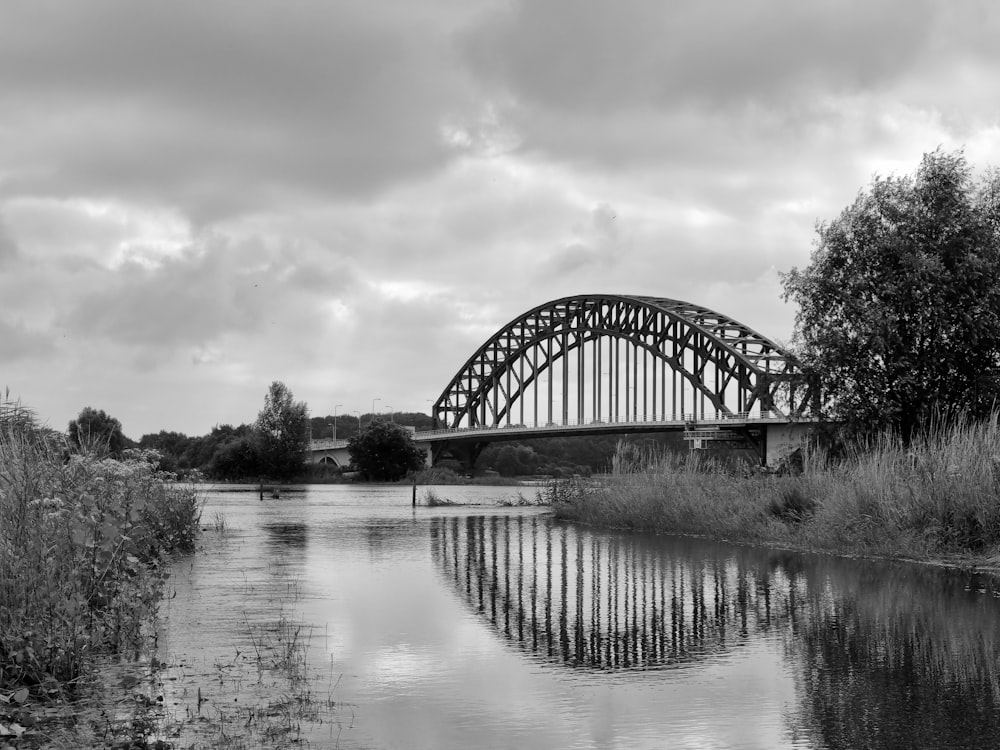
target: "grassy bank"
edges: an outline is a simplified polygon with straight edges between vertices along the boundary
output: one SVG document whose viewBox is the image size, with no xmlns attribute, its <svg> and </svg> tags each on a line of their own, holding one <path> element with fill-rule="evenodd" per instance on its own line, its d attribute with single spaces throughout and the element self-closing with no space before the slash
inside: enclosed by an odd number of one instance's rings
<svg viewBox="0 0 1000 750">
<path fill-rule="evenodd" d="M 821 451 L 807 453 L 801 474 L 790 476 L 749 475 L 729 469 L 699 453 L 631 456 L 619 452 L 610 478 L 598 485 L 563 493 L 554 507 L 561 518 L 623 528 L 704 535 L 715 538 L 838 553 L 910 558 L 967 560 L 990 565 L 1000 564 L 1000 429 L 995 420 L 979 424 L 961 423 L 937 427 L 907 446 L 893 436 L 884 436 L 834 461 Z"/>
<path fill-rule="evenodd" d="M 86 675 L 96 656 L 115 652 L 134 653 L 142 647 L 163 592 L 165 570 L 161 555 L 174 549 L 193 549 L 201 508 L 194 492 L 171 485 L 154 469 L 155 459 L 143 452 L 130 452 L 120 461 L 93 455 L 70 455 L 60 434 L 38 428 L 22 411 L 6 405 L 0 412 L 0 722 L 25 717 L 30 701 L 72 697 L 76 683 Z"/>
</svg>

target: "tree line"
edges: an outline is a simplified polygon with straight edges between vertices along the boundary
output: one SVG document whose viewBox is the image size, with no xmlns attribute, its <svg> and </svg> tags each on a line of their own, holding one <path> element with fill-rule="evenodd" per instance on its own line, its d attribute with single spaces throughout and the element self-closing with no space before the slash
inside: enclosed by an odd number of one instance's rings
<svg viewBox="0 0 1000 750">
<path fill-rule="evenodd" d="M 144 435 L 137 443 L 124 436 L 120 421 L 101 410 L 86 406 L 68 426 L 70 445 L 75 448 L 106 452 L 117 457 L 126 447 L 154 450 L 159 454 L 160 470 L 184 475 L 198 472 L 212 478 L 225 480 L 263 477 L 279 480 L 288 480 L 301 475 L 305 464 L 309 440 L 308 408 L 304 401 L 296 401 L 284 382 L 274 381 L 265 395 L 264 405 L 252 424 L 215 426 L 206 436 L 190 437 L 182 433 L 167 431 Z"/>
<path fill-rule="evenodd" d="M 309 417 L 307 404 L 295 401 L 289 388 L 279 381 L 272 383 L 265 397 L 264 406 L 253 423 L 216 425 L 207 435 L 195 436 L 168 430 L 145 434 L 136 442 L 125 436 L 120 421 L 103 411 L 88 406 L 67 426 L 71 445 L 120 455 L 127 447 L 154 450 L 159 456 L 159 469 L 183 476 L 199 476 L 219 480 L 303 480 L 312 478 L 305 464 L 309 440 L 334 437 L 334 415 Z M 505 477 L 532 475 L 567 476 L 606 472 L 621 439 L 641 447 L 682 445 L 676 435 L 632 437 L 592 436 L 551 438 L 499 443 L 486 447 L 473 468 L 478 473 L 494 472 Z M 388 421 L 380 415 L 336 415 L 336 437 L 349 440 L 353 462 L 367 479 L 395 479 L 423 466 L 423 454 L 415 449 L 404 426 L 418 431 L 434 429 L 433 417 L 419 412 L 396 412 Z M 467 466 L 444 464 L 457 472 L 468 472 Z"/>
</svg>

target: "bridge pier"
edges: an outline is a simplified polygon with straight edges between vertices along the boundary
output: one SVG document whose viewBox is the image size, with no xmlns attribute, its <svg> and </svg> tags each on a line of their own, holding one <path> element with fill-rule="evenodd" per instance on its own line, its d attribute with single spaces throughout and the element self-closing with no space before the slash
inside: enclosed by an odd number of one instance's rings
<svg viewBox="0 0 1000 750">
<path fill-rule="evenodd" d="M 808 423 L 786 423 L 767 425 L 763 431 L 764 441 L 762 456 L 764 465 L 774 467 L 787 458 L 798 449 L 805 447 L 812 433 L 813 425 Z"/>
<path fill-rule="evenodd" d="M 696 424 L 689 424 L 685 430 L 685 438 L 690 441 L 692 450 L 703 449 L 713 442 L 734 443 L 741 443 L 750 447 L 757 453 L 761 466 L 775 467 L 797 450 L 805 447 L 812 433 L 813 423 L 779 423 L 762 425 L 748 425 L 727 429 L 721 429 L 716 426 L 699 428 Z"/>
<path fill-rule="evenodd" d="M 430 465 L 436 465 L 443 459 L 450 458 L 459 462 L 464 470 L 468 473 L 472 472 L 479 457 L 487 445 L 487 442 L 475 441 L 445 441 L 435 445 L 433 449 L 428 447 Z"/>
</svg>

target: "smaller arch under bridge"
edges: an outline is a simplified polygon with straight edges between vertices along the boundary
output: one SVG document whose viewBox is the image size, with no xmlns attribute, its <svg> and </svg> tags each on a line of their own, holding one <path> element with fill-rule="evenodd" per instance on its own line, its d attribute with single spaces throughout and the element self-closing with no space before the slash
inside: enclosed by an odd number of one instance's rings
<svg viewBox="0 0 1000 750">
<path fill-rule="evenodd" d="M 641 296 L 596 294 L 568 297 L 548 302 L 525 312 L 498 330 L 463 364 L 436 401 L 432 410 L 437 430 L 466 434 L 449 441 L 439 437 L 434 449 L 434 460 L 448 452 L 467 461 L 478 453 L 472 433 L 501 429 L 519 433 L 551 434 L 553 427 L 591 427 L 592 431 L 627 433 L 631 427 L 662 425 L 662 429 L 685 429 L 698 440 L 697 425 L 726 420 L 737 438 L 755 444 L 764 459 L 762 423 L 782 424 L 817 421 L 821 394 L 794 357 L 776 343 L 734 319 L 710 309 L 679 300 Z"/>
</svg>

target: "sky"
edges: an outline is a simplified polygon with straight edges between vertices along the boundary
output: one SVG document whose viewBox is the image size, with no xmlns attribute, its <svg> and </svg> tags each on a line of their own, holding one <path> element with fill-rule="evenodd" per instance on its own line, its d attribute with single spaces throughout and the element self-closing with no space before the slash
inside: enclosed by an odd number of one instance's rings
<svg viewBox="0 0 1000 750">
<path fill-rule="evenodd" d="M 178 2 L 7 0 L 0 7 L 0 387 L 58 430 L 88 405 L 117 417 L 129 438 L 166 429 L 194 435 L 256 419 L 271 381 L 280 380 L 315 414 L 426 411 L 467 359 L 494 332 L 533 306 L 574 294 L 640 294 L 684 300 L 717 310 L 782 343 L 792 338 L 796 308 L 783 300 L 780 273 L 808 264 L 818 222 L 833 220 L 876 175 L 911 174 L 928 151 L 962 149 L 975 170 L 1000 165 L 1000 7 L 989 0 L 816 0 L 429 0 L 342 2 L 335 0 Z"/>
</svg>

